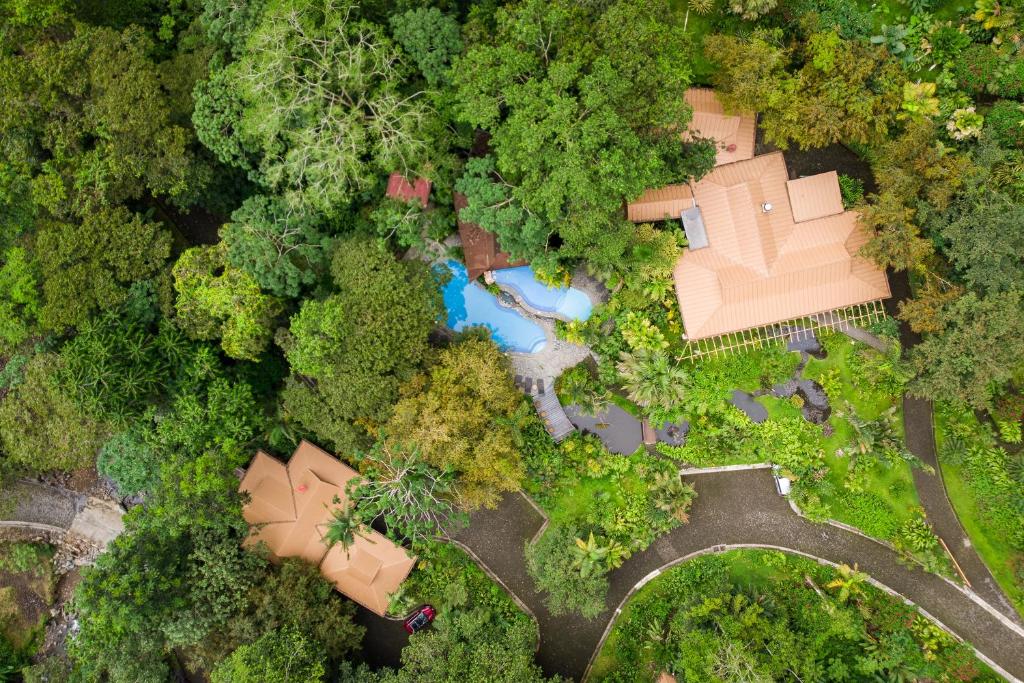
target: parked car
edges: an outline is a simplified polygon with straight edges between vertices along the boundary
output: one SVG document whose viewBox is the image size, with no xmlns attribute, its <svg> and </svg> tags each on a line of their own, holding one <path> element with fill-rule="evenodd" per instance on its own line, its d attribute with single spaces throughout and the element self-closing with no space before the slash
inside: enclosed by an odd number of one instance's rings
<svg viewBox="0 0 1024 683">
<path fill-rule="evenodd" d="M 427 627 L 434 619 L 436 615 L 436 610 L 430 605 L 423 605 L 406 618 L 404 622 L 404 628 L 409 634 L 413 634 Z"/>
<path fill-rule="evenodd" d="M 786 496 L 790 493 L 791 487 L 791 480 L 781 474 L 780 468 L 777 465 L 772 468 L 775 482 L 778 494 L 782 496 Z"/>
</svg>

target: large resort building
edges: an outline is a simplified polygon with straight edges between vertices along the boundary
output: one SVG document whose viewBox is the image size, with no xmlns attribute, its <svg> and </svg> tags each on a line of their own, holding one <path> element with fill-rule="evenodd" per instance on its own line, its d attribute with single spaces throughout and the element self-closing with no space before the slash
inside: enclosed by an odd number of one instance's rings
<svg viewBox="0 0 1024 683">
<path fill-rule="evenodd" d="M 856 212 L 844 210 L 836 171 L 790 180 L 781 151 L 755 156 L 755 114 L 727 115 L 712 90 L 691 88 L 685 96 L 695 111 L 688 135 L 692 134 L 716 140 L 719 149 L 714 170 L 697 182 L 649 190 L 627 207 L 627 217 L 634 222 L 681 220 L 689 242 L 674 269 L 675 288 L 687 338 L 693 342 L 705 341 L 704 349 L 717 349 L 716 342 L 729 338 L 725 345 L 753 343 L 780 335 L 779 324 L 808 317 L 820 324 L 837 324 L 882 314 L 881 301 L 891 295 L 884 271 L 857 253 L 871 236 Z"/>
<path fill-rule="evenodd" d="M 322 575 L 342 593 L 377 614 L 385 615 L 390 595 L 395 592 L 414 566 L 416 559 L 403 548 L 381 534 L 368 528 L 363 529 L 347 549 L 338 544 L 328 548 L 323 537 L 334 511 L 347 505 L 346 484 L 358 474 L 335 457 L 306 441 L 302 442 L 286 464 L 261 451 L 256 454 L 240 485 L 240 491 L 248 493 L 249 499 L 243 509 L 243 516 L 253 528 L 244 545 L 265 544 L 273 561 L 294 556 L 318 566 Z"/>
</svg>

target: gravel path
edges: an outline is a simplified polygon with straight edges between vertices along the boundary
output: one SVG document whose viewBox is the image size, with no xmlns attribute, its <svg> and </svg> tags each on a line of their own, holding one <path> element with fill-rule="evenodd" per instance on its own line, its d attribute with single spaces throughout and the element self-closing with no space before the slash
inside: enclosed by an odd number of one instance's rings
<svg viewBox="0 0 1024 683">
<path fill-rule="evenodd" d="M 38 523 L 66 529 L 70 527 L 77 512 L 84 502 L 84 497 L 56 487 L 28 481 L 16 481 L 6 486 L 0 493 L 0 519 L 7 521 L 17 521 Z"/>
<path fill-rule="evenodd" d="M 837 563 L 858 563 L 861 569 L 891 589 L 907 597 L 1013 675 L 1024 679 L 1024 636 L 973 600 L 968 593 L 938 576 L 902 564 L 894 551 L 872 540 L 834 526 L 814 524 L 795 514 L 784 499 L 776 495 L 770 473 L 764 469 L 696 475 L 690 478 L 699 493 L 689 523 L 658 539 L 653 545 L 610 574 L 608 605 L 618 606 L 634 586 L 653 571 L 691 554 L 728 545 L 774 546 L 812 555 Z M 552 616 L 544 606 L 543 597 L 535 592 L 525 568 L 523 545 L 537 529 L 534 516 L 511 496 L 496 510 L 473 515 L 469 528 L 457 535 L 536 614 L 542 638 L 537 660 L 548 674 L 559 674 L 580 680 L 615 610 L 610 608 L 592 622 L 573 616 Z"/>
</svg>

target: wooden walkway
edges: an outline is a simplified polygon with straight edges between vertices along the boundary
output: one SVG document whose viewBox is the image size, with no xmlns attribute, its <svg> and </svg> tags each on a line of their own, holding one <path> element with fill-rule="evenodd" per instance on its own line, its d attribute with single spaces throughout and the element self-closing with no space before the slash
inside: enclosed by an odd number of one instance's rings
<svg viewBox="0 0 1024 683">
<path fill-rule="evenodd" d="M 548 431 L 555 440 L 560 442 L 576 429 L 566 415 L 554 391 L 541 394 L 534 394 L 532 398 L 538 414 L 543 420 Z"/>
</svg>

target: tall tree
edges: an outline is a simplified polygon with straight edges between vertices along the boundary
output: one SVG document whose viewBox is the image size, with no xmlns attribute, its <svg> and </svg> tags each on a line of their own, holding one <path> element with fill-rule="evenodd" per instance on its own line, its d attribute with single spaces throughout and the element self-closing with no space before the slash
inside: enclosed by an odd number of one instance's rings
<svg viewBox="0 0 1024 683">
<path fill-rule="evenodd" d="M 532 222 L 526 240 L 516 234 L 510 221 L 477 215 L 481 223 L 495 227 L 502 242 L 516 243 L 518 254 L 550 264 L 553 257 L 547 250 L 547 233 L 557 232 L 562 241 L 561 255 L 614 264 L 631 242 L 633 228 L 623 218 L 620 205 L 645 190 L 706 172 L 712 163 L 707 155 L 690 155 L 677 134 L 691 115 L 680 94 L 689 83 L 689 44 L 671 21 L 668 4 L 661 0 L 620 0 L 610 3 L 528 0 L 496 11 L 496 30 L 484 41 L 472 45 L 454 64 L 458 114 L 463 121 L 491 132 L 497 189 L 486 184 L 486 169 L 471 169 L 477 180 L 463 183 L 472 212 L 518 212 Z"/>
<path fill-rule="evenodd" d="M 284 390 L 285 417 L 295 420 L 341 451 L 349 451 L 365 440 L 365 436 L 386 421 L 403 385 L 418 371 L 428 352 L 427 334 L 434 328 L 443 309 L 438 287 L 429 268 L 421 262 L 398 261 L 375 241 L 361 236 L 338 241 L 332 258 L 331 273 L 337 292 L 322 300 L 308 299 L 291 321 L 290 330 L 278 336 L 295 376 Z"/>
<path fill-rule="evenodd" d="M 524 477 L 524 468 L 511 425 L 503 420 L 514 413 L 524 399 L 513 383 L 508 360 L 491 341 L 470 338 L 441 352 L 438 362 L 427 375 L 412 382 L 406 390 L 409 395 L 397 404 L 386 431 L 391 437 L 416 446 L 427 462 L 442 470 L 449 469 L 456 471 L 458 489 L 465 507 L 496 506 L 502 492 L 518 490 Z"/>
<path fill-rule="evenodd" d="M 239 159 L 242 149 L 254 159 L 254 177 L 268 189 L 284 197 L 291 207 L 336 214 L 360 193 L 374 187 L 385 172 L 415 168 L 425 153 L 421 133 L 430 112 L 418 93 L 403 93 L 400 88 L 406 71 L 400 53 L 380 27 L 357 18 L 354 5 L 338 0 L 268 0 L 253 27 L 237 60 L 215 77 L 218 86 L 204 88 L 195 113 L 197 128 L 204 131 L 204 143 L 219 151 L 222 158 Z M 218 142 L 223 135 L 238 142 Z"/>
<path fill-rule="evenodd" d="M 227 263 L 227 245 L 223 243 L 210 247 L 196 247 L 186 250 L 179 258 L 173 269 L 178 323 L 194 339 L 207 340 L 219 339 L 226 354 L 234 358 L 256 360 L 269 344 L 274 320 L 281 311 L 281 304 L 276 298 L 262 293 L 256 280 L 247 272 Z"/>
<path fill-rule="evenodd" d="M 159 223 L 148 222 L 123 207 L 99 209 L 86 215 L 83 220 L 45 221 L 39 226 L 34 250 L 38 259 L 43 282 L 43 303 L 40 313 L 41 324 L 52 330 L 61 331 L 66 327 L 81 325 L 93 311 L 114 309 L 126 301 L 132 282 L 155 276 L 170 254 L 171 234 Z"/>
<path fill-rule="evenodd" d="M 1024 368 L 1024 294 L 1018 289 L 982 297 L 971 292 L 943 307 L 939 317 L 942 331 L 928 337 L 911 351 L 910 359 L 917 374 L 909 386 L 912 393 L 935 400 L 962 401 L 977 409 L 989 408 L 992 396 Z"/>
</svg>

